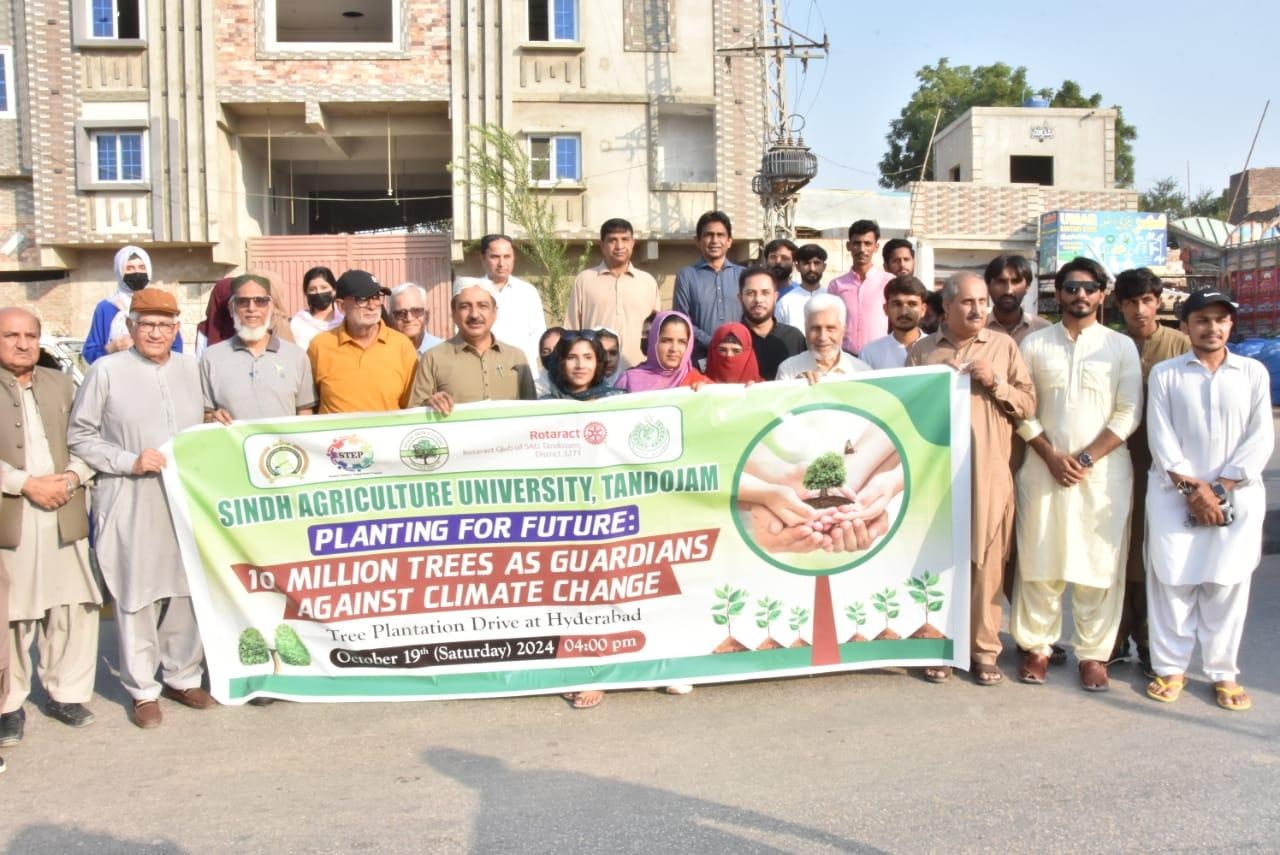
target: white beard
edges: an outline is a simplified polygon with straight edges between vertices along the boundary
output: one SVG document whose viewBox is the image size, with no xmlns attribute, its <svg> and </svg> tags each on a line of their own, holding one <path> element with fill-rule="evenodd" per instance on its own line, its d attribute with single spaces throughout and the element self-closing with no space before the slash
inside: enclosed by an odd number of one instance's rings
<svg viewBox="0 0 1280 855">
<path fill-rule="evenodd" d="M 248 327 L 243 324 L 238 317 L 233 317 L 233 323 L 238 337 L 246 344 L 253 344 L 262 341 L 270 335 L 271 329 L 272 316 L 269 311 L 264 321 L 259 327 Z"/>
</svg>

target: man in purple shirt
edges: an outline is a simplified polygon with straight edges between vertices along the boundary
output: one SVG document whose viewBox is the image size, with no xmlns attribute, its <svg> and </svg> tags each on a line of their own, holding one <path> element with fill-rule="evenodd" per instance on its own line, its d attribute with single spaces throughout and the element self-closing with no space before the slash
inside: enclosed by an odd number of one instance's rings
<svg viewBox="0 0 1280 855">
<path fill-rule="evenodd" d="M 884 309 L 884 286 L 893 279 L 892 275 L 873 266 L 879 244 L 880 230 L 877 223 L 871 220 L 858 220 L 850 225 L 847 246 L 852 258 L 852 267 L 850 272 L 832 281 L 827 289 L 830 293 L 840 297 L 847 307 L 846 328 L 842 346 L 844 351 L 857 355 L 866 344 L 888 333 L 888 319 Z"/>
</svg>

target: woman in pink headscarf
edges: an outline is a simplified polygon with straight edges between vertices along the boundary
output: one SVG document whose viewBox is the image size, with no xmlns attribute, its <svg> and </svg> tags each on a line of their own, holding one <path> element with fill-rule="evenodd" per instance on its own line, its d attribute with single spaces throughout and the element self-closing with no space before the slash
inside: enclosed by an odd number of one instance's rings
<svg viewBox="0 0 1280 855">
<path fill-rule="evenodd" d="M 692 349 L 692 325 L 688 317 L 680 312 L 664 311 L 656 316 L 651 327 L 646 362 L 625 372 L 614 387 L 631 392 L 640 392 L 686 386 L 696 387 L 708 382 L 708 378 L 691 365 Z"/>
</svg>

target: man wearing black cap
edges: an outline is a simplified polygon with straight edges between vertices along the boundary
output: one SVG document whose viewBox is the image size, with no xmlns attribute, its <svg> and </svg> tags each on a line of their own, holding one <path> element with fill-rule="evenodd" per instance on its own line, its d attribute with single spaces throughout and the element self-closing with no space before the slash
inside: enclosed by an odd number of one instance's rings
<svg viewBox="0 0 1280 855">
<path fill-rule="evenodd" d="M 1217 704 L 1230 712 L 1250 709 L 1252 701 L 1236 680 L 1238 651 L 1247 610 L 1251 577 L 1260 560 L 1263 522 L 1267 509 L 1262 477 L 1275 445 L 1267 369 L 1256 360 L 1229 353 L 1226 347 L 1238 308 L 1220 291 L 1194 293 L 1181 307 L 1182 328 L 1191 339 L 1191 352 L 1163 361 L 1151 370 L 1147 411 L 1148 433 L 1154 463 L 1148 475 L 1147 516 L 1147 578 L 1151 659 L 1157 676 L 1146 690 L 1152 699 L 1170 704 L 1182 693 L 1195 642 L 1199 641 L 1204 672 L 1212 683 Z"/>
<path fill-rule="evenodd" d="M 418 356 L 415 347 L 407 337 L 382 322 L 382 302 L 391 293 L 366 271 L 353 269 L 341 274 L 336 283 L 336 293 L 344 315 L 343 324 L 312 339 L 307 351 L 317 389 L 319 413 L 392 411 L 406 407 Z"/>
</svg>

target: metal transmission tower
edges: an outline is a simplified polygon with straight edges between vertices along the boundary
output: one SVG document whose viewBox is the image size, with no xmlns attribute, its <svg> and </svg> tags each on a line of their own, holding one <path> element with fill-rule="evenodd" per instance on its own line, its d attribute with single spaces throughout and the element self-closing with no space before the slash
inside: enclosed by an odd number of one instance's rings
<svg viewBox="0 0 1280 855">
<path fill-rule="evenodd" d="M 759 171 L 752 179 L 752 191 L 760 197 L 765 214 L 765 239 L 795 238 L 794 211 L 798 191 L 816 176 L 818 159 L 805 144 L 801 135 L 804 125 L 803 117 L 789 111 L 786 66 L 787 60 L 799 60 L 805 71 L 810 59 L 826 59 L 830 42 L 825 31 L 821 43 L 783 24 L 779 0 L 767 0 L 768 16 L 764 32 L 753 37 L 749 45 L 723 49 L 719 52 L 753 55 L 766 58 L 765 75 L 769 101 L 768 124 L 765 133 L 765 148 Z"/>
</svg>

